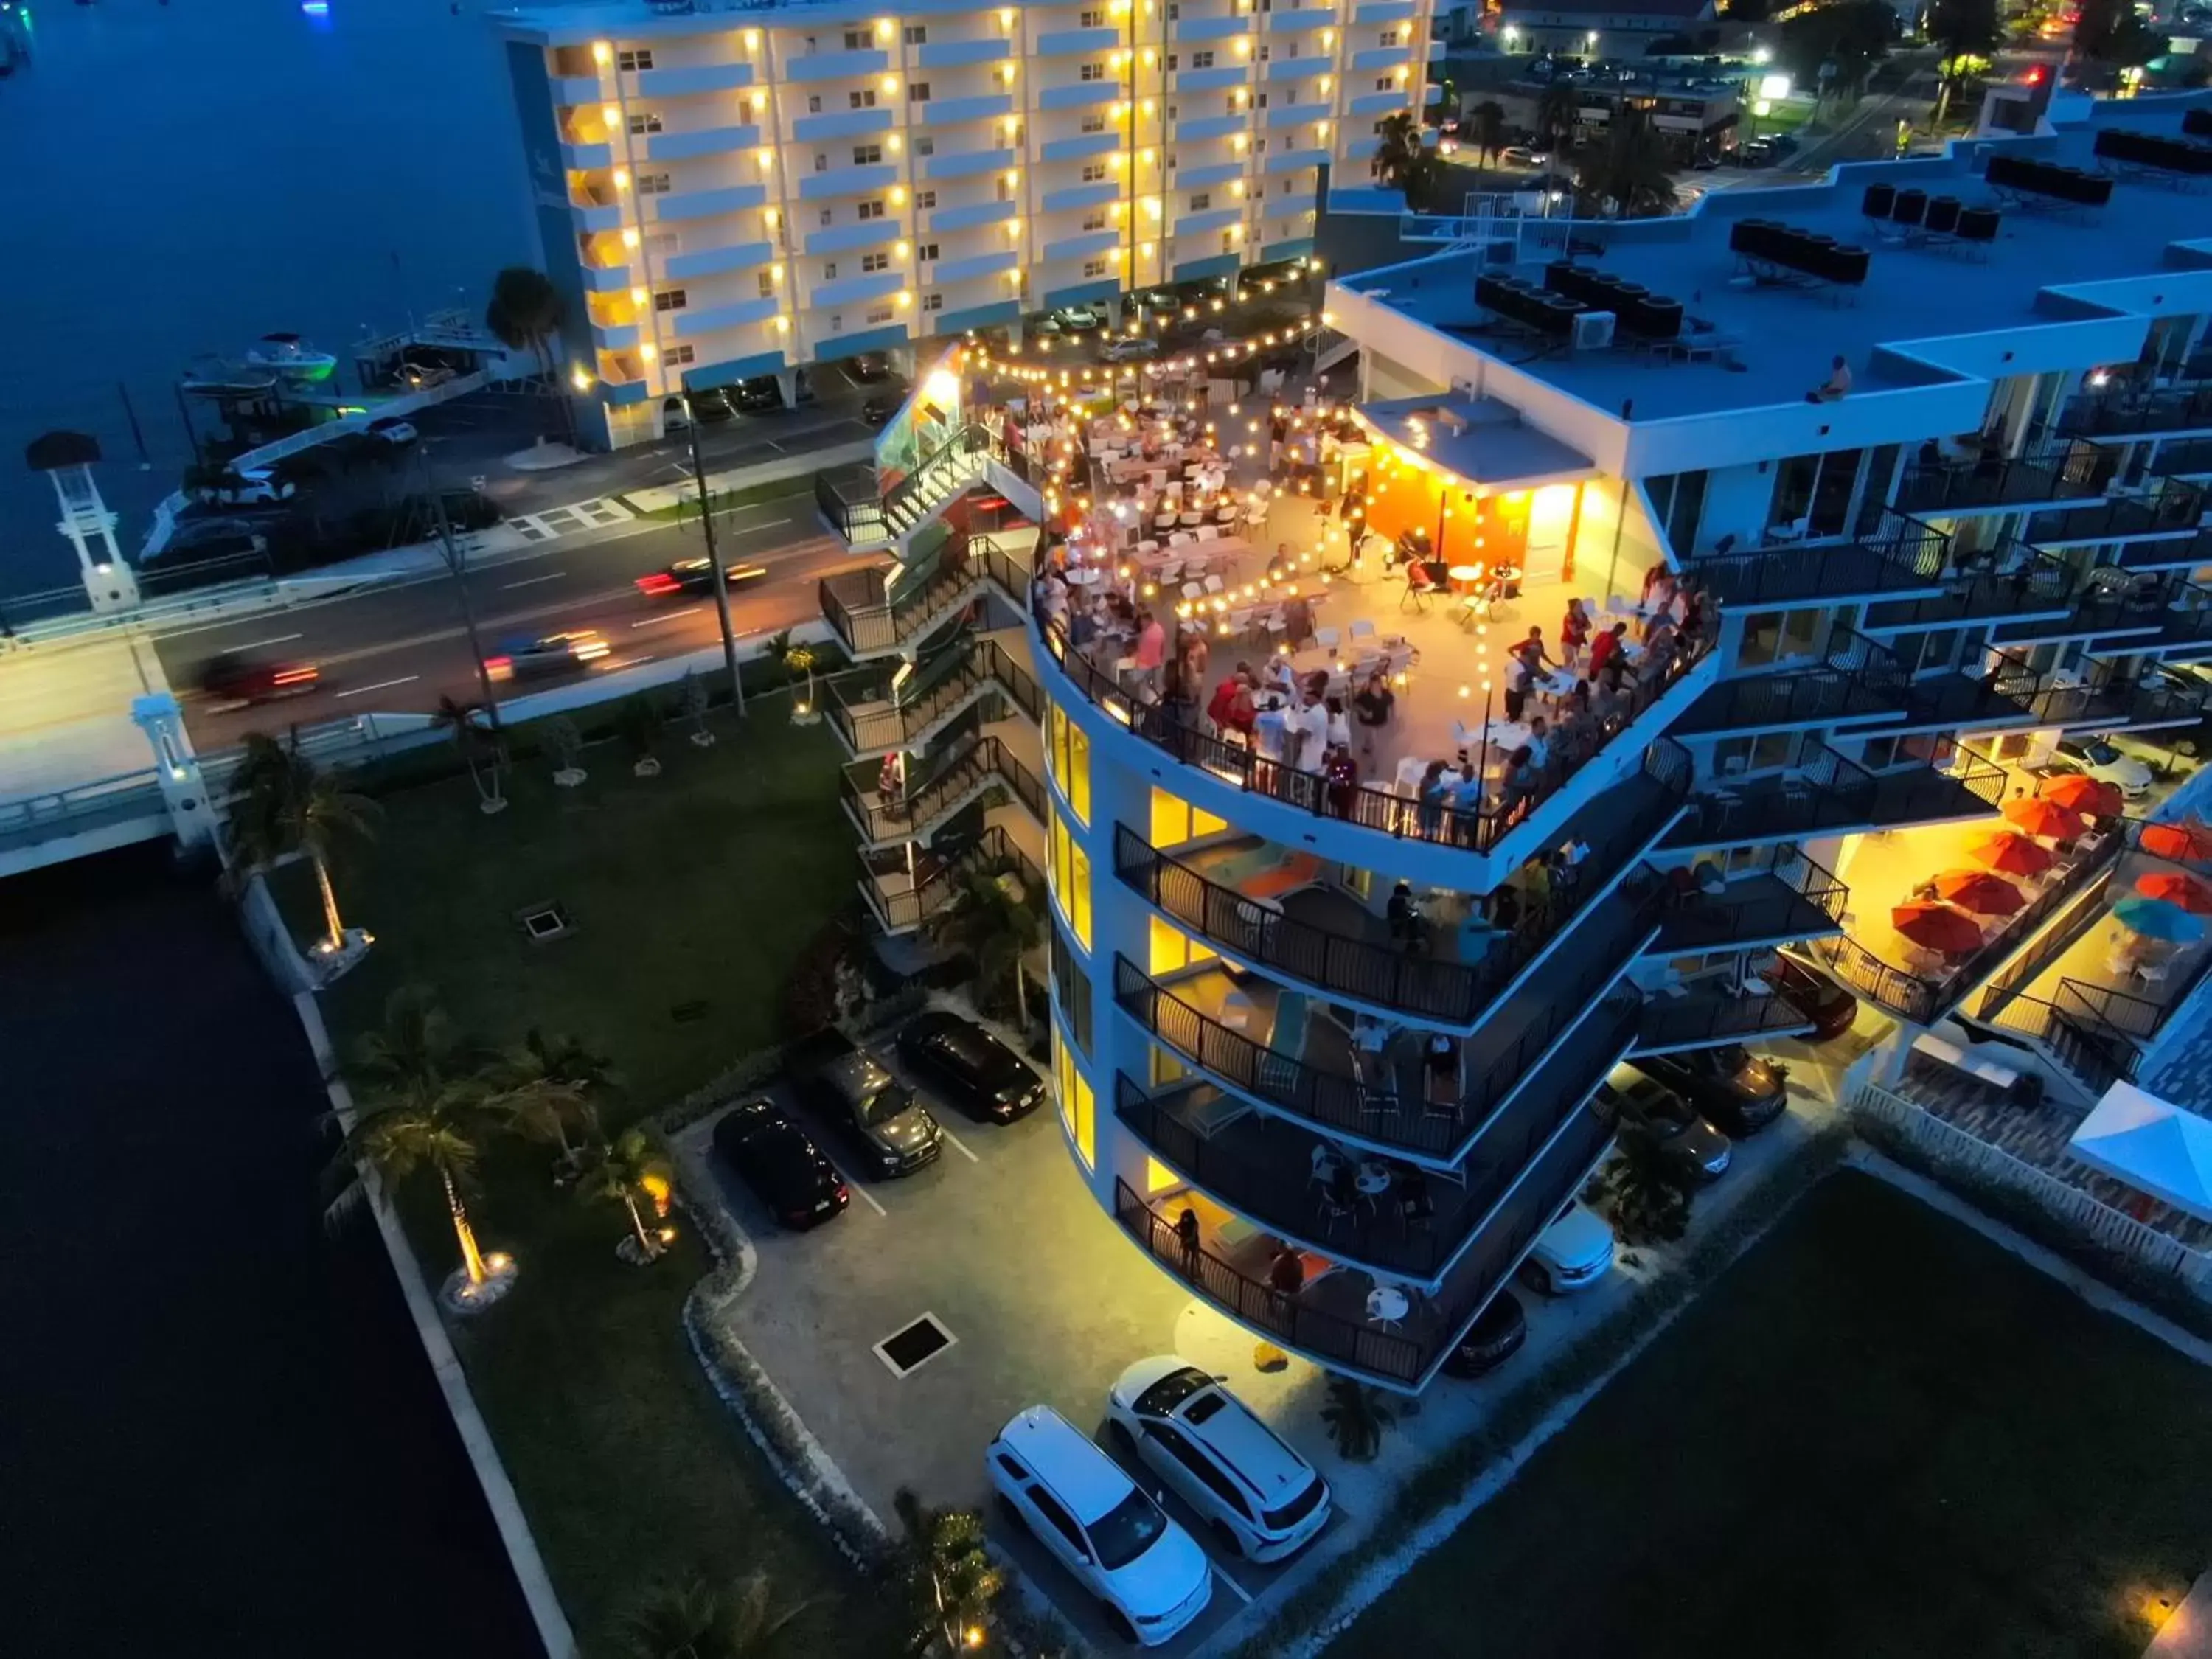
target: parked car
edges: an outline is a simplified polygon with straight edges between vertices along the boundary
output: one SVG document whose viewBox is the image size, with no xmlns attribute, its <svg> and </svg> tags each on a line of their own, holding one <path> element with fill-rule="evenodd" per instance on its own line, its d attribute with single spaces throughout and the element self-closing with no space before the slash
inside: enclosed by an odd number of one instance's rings
<svg viewBox="0 0 2212 1659">
<path fill-rule="evenodd" d="M 2141 759 L 2120 750 L 2101 736 L 2087 736 L 2077 738 L 2062 738 L 2046 769 L 2052 774 L 2081 773 L 2118 788 L 2125 800 L 2138 800 L 2148 795 L 2154 781 L 2153 769 Z"/>
<path fill-rule="evenodd" d="M 1525 1313 L 1519 1301 L 1509 1289 L 1500 1288 L 1443 1362 L 1442 1370 L 1449 1376 L 1464 1379 L 1474 1379 L 1496 1369 L 1525 1344 L 1528 1334 Z"/>
<path fill-rule="evenodd" d="M 872 394 L 862 402 L 860 411 L 860 419 L 869 427 L 878 429 L 890 422 L 896 415 L 902 400 L 900 397 L 890 394 Z"/>
<path fill-rule="evenodd" d="M 1630 1066 L 1616 1066 L 1599 1090 L 1600 1098 L 1613 1114 L 1618 1138 L 1653 1147 L 1694 1183 L 1702 1184 L 1717 1180 L 1729 1168 L 1732 1146 L 1728 1137 L 1705 1121 L 1667 1088 Z"/>
<path fill-rule="evenodd" d="M 1101 356 L 1108 361 L 1115 362 L 1152 356 L 1159 350 L 1158 342 L 1148 337 L 1125 337 L 1113 339 L 1102 349 Z"/>
<path fill-rule="evenodd" d="M 1633 1062 L 1637 1067 L 1671 1090 L 1736 1140 L 1748 1138 L 1778 1120 L 1787 1109 L 1786 1068 L 1776 1062 L 1752 1057 L 1740 1043 L 1644 1057 Z"/>
<path fill-rule="evenodd" d="M 1009 1420 L 986 1451 L 986 1472 L 1005 1509 L 1102 1602 L 1108 1622 L 1125 1639 L 1155 1647 L 1170 1640 L 1202 1613 L 1211 1595 L 1212 1568 L 1204 1552 L 1112 1458 L 1049 1407 L 1034 1405 Z"/>
<path fill-rule="evenodd" d="M 861 383 L 875 383 L 889 379 L 893 372 L 891 362 L 885 353 L 867 350 L 845 361 L 844 368 L 850 378 Z"/>
<path fill-rule="evenodd" d="M 745 380 L 738 384 L 732 394 L 737 410 L 745 413 L 764 413 L 779 411 L 786 408 L 781 386 L 775 376 L 769 375 Z"/>
<path fill-rule="evenodd" d="M 402 364 L 396 374 L 399 384 L 411 390 L 426 390 L 455 379 L 455 372 L 451 367 L 432 363 L 407 362 Z"/>
<path fill-rule="evenodd" d="M 1300 1549 L 1328 1523 L 1331 1492 L 1321 1475 L 1212 1376 L 1170 1354 L 1141 1360 L 1127 1367 L 1109 1390 L 1108 1412 L 1110 1431 L 1119 1448 L 1152 1469 L 1202 1517 L 1224 1547 L 1245 1559 L 1265 1562 L 1282 1560 Z"/>
<path fill-rule="evenodd" d="M 1826 972 L 1788 955 L 1777 955 L 1772 964 L 1759 975 L 1776 995 L 1814 1023 L 1814 1030 L 1803 1039 L 1814 1043 L 1830 1041 L 1853 1028 L 1859 1006 L 1855 994 Z"/>
<path fill-rule="evenodd" d="M 713 564 L 702 556 L 674 562 L 661 570 L 637 578 L 634 586 L 649 599 L 709 592 L 713 586 Z M 726 586 L 732 589 L 765 579 L 769 572 L 764 565 L 724 561 L 723 568 Z"/>
<path fill-rule="evenodd" d="M 896 1039 L 900 1057 L 942 1097 L 979 1121 L 1011 1122 L 1037 1109 L 1045 1097 L 1043 1080 L 1010 1048 L 981 1025 L 945 1010 L 929 1010 L 907 1023 Z"/>
<path fill-rule="evenodd" d="M 834 1218 L 850 1205 L 850 1188 L 805 1131 L 769 1100 L 757 1099 L 735 1106 L 715 1124 L 713 1139 L 717 1152 L 784 1226 L 796 1230 L 806 1230 Z"/>
<path fill-rule="evenodd" d="M 281 660 L 257 660 L 231 653 L 222 653 L 204 661 L 198 675 L 198 688 L 210 704 L 226 708 L 244 708 L 313 692 L 319 682 L 319 671 L 313 664 Z"/>
<path fill-rule="evenodd" d="M 597 630 L 569 630 L 534 638 L 525 636 L 503 641 L 484 665 L 491 679 L 509 680 L 548 678 L 588 668 L 589 665 L 611 654 L 611 647 Z"/>
<path fill-rule="evenodd" d="M 737 412 L 726 392 L 719 386 L 690 393 L 690 408 L 693 419 L 707 424 L 717 424 L 732 419 Z"/>
<path fill-rule="evenodd" d="M 179 518 L 161 556 L 167 564 L 196 563 L 216 559 L 267 552 L 268 542 L 251 520 L 238 517 Z"/>
<path fill-rule="evenodd" d="M 1570 1200 L 1538 1239 L 1527 1260 L 1527 1271 L 1544 1294 L 1557 1295 L 1588 1287 L 1607 1273 L 1613 1261 L 1613 1236 L 1610 1227 L 1596 1212 L 1577 1200 Z"/>
<path fill-rule="evenodd" d="M 1060 308 L 1051 314 L 1063 330 L 1072 332 L 1087 331 L 1103 327 L 1106 320 L 1105 313 L 1089 305 L 1076 305 Z"/>
<path fill-rule="evenodd" d="M 365 430 L 369 437 L 396 447 L 410 445 L 417 441 L 419 434 L 416 428 L 404 420 L 395 417 L 384 417 L 370 422 Z"/>
<path fill-rule="evenodd" d="M 221 491 L 224 501 L 234 504 L 282 501 L 291 498 L 296 492 L 296 486 L 289 480 L 278 480 L 270 468 L 249 468 L 234 471 L 233 475 L 239 482 L 237 487 Z"/>
<path fill-rule="evenodd" d="M 1525 145 L 1509 145 L 1499 153 L 1499 164 L 1504 167 L 1540 171 L 1548 167 L 1551 158 L 1549 152 Z"/>
<path fill-rule="evenodd" d="M 686 399 L 678 394 L 664 398 L 661 415 L 663 434 L 670 434 L 688 431 L 691 423 Z"/>
<path fill-rule="evenodd" d="M 942 1130 L 936 1119 L 879 1061 L 862 1049 L 848 1048 L 802 1079 L 801 1091 L 857 1149 L 872 1172 L 882 1177 L 911 1175 L 937 1160 L 942 1152 Z"/>
</svg>

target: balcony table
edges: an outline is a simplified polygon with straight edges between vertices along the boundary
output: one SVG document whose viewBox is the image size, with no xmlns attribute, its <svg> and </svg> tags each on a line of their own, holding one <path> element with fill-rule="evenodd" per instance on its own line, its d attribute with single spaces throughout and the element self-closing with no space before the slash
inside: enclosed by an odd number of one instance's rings
<svg viewBox="0 0 2212 1659">
<path fill-rule="evenodd" d="M 1405 1291 L 1394 1286 L 1378 1285 L 1370 1291 L 1365 1302 L 1366 1312 L 1369 1319 L 1386 1329 L 1396 1328 L 1410 1311 L 1410 1299 Z"/>
<path fill-rule="evenodd" d="M 1354 1182 L 1356 1190 L 1364 1196 L 1376 1197 L 1388 1191 L 1393 1182 L 1393 1176 L 1389 1168 L 1378 1160 L 1370 1158 L 1361 1162 L 1355 1170 Z"/>
</svg>

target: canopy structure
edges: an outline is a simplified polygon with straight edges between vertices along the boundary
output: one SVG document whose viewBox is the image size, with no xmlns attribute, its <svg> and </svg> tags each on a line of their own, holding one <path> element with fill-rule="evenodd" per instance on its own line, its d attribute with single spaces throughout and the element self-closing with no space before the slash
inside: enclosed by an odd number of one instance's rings
<svg viewBox="0 0 2212 1659">
<path fill-rule="evenodd" d="M 2152 1096 L 2124 1081 L 2113 1085 L 2073 1133 L 2067 1150 L 2078 1160 L 2200 1219 L 2212 1223 L 2212 1121 Z"/>
</svg>

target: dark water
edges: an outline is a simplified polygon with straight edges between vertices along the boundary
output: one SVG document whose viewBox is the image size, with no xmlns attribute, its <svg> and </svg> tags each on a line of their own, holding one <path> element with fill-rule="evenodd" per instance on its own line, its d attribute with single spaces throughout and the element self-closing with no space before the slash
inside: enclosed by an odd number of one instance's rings
<svg viewBox="0 0 2212 1659">
<path fill-rule="evenodd" d="M 295 1018 L 260 969 L 209 879 L 175 872 L 167 847 L 150 845 L 0 882 L 0 1651 L 13 1656 L 162 1656 L 182 1659 L 532 1659 L 543 1654 L 373 1226 L 327 1237 L 319 1222 L 324 1090 Z"/>
<path fill-rule="evenodd" d="M 92 432 L 109 457 L 98 478 L 134 552 L 151 510 L 191 457 L 172 386 L 189 361 L 209 353 L 237 356 L 261 333 L 292 329 L 342 358 L 356 339 L 457 301 L 479 309 L 496 267 L 529 257 L 524 178 L 510 94 L 482 0 L 453 15 L 447 0 L 331 0 L 327 19 L 303 15 L 296 0 L 32 0 L 33 61 L 0 84 L 0 592 L 37 590 L 75 580 L 74 556 L 55 530 L 51 487 L 21 465 L 23 444 L 54 426 Z M 117 382 L 127 383 L 155 465 L 141 473 Z"/>
</svg>

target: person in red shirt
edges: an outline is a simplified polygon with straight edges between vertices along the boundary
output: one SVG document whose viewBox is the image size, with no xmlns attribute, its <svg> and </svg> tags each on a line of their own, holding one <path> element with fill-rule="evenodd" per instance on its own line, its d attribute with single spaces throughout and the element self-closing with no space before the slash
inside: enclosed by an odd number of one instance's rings
<svg viewBox="0 0 2212 1659">
<path fill-rule="evenodd" d="M 1589 641 L 1591 629 L 1591 621 L 1579 597 L 1569 599 L 1560 630 L 1563 658 L 1571 664 Z"/>
<path fill-rule="evenodd" d="M 1608 631 L 1595 637 L 1591 647 L 1589 674 L 1594 679 L 1620 648 L 1626 630 L 1626 623 L 1615 623 Z"/>
<path fill-rule="evenodd" d="M 1256 707 L 1251 693 L 1251 672 L 1248 664 L 1240 662 L 1234 672 L 1218 685 L 1207 706 L 1206 714 L 1222 736 L 1240 735 L 1249 744 L 1256 720 Z"/>
</svg>

